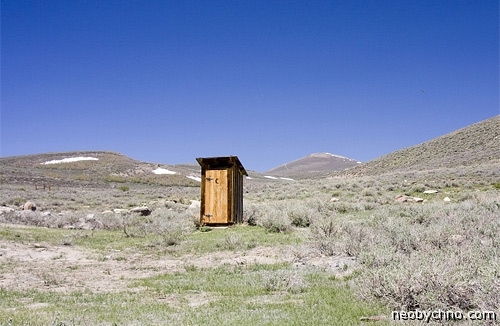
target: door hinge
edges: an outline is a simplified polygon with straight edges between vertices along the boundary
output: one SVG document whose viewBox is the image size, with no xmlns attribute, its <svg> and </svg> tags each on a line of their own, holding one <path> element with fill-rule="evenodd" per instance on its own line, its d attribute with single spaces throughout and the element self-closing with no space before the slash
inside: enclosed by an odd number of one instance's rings
<svg viewBox="0 0 500 326">
<path fill-rule="evenodd" d="M 207 177 L 206 180 L 211 181 L 214 179 L 210 177 Z"/>
</svg>

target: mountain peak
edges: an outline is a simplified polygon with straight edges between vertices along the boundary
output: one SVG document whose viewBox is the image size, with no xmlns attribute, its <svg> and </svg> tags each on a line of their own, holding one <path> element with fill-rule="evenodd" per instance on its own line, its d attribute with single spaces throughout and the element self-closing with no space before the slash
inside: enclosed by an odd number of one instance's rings
<svg viewBox="0 0 500 326">
<path fill-rule="evenodd" d="M 265 173 L 278 176 L 299 178 L 303 177 L 326 176 L 328 173 L 340 171 L 355 166 L 359 163 L 357 160 L 352 159 L 339 155 L 334 154 L 327 152 L 320 152 L 318 153 L 313 153 L 299 159 L 289 162 L 269 170 Z"/>
<path fill-rule="evenodd" d="M 328 158 L 333 157 L 343 159 L 349 159 L 346 157 L 334 154 L 327 152 L 320 152 L 318 153 L 313 153 L 308 155 L 307 157 L 315 157 Z"/>
</svg>

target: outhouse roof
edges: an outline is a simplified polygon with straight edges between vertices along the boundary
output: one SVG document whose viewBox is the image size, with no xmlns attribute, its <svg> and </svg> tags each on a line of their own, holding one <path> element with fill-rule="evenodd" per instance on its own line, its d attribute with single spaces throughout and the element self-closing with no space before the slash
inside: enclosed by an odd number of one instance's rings
<svg viewBox="0 0 500 326">
<path fill-rule="evenodd" d="M 241 171 L 243 175 L 248 176 L 248 174 L 240 161 L 237 156 L 226 156 L 224 157 L 218 157 L 200 158 L 196 158 L 197 162 L 199 163 L 202 168 L 209 169 L 219 169 L 224 168 L 237 167 Z"/>
</svg>

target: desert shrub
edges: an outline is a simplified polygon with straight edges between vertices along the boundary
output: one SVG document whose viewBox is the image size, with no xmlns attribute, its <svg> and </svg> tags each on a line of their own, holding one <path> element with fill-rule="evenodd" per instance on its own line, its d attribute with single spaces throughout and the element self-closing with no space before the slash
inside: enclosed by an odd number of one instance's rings
<svg viewBox="0 0 500 326">
<path fill-rule="evenodd" d="M 0 223 L 13 223 L 14 225 L 16 218 L 16 212 L 12 211 L 13 212 L 4 212 L 0 213 Z"/>
<path fill-rule="evenodd" d="M 358 252 L 358 260 L 363 267 L 363 272 L 355 285 L 360 293 L 367 299 L 381 299 L 394 309 L 471 309 L 482 309 L 495 310 L 499 308 L 499 299 L 500 283 L 497 278 L 500 273 L 500 265 L 497 258 L 500 241 L 500 206 L 494 196 L 482 194 L 464 202 L 446 205 L 440 203 L 425 205 L 410 205 L 403 207 L 382 208 L 376 211 L 371 219 L 363 226 L 365 235 L 357 236 L 364 239 L 367 233 L 374 238 Z M 346 246 L 345 241 L 350 238 L 342 237 L 345 227 L 339 236 L 340 246 Z"/>
<path fill-rule="evenodd" d="M 23 211 L 15 212 L 15 215 L 9 214 L 8 217 L 11 223 L 27 225 L 45 227 L 57 227 L 62 226 L 66 224 L 70 224 L 70 222 L 64 222 L 70 218 L 59 215 L 54 216 L 36 211 Z"/>
<path fill-rule="evenodd" d="M 258 222 L 260 218 L 263 214 L 264 209 L 263 208 L 263 204 L 245 203 L 244 202 L 243 211 L 243 222 L 253 226 L 257 225 Z"/>
<path fill-rule="evenodd" d="M 329 256 L 343 254 L 350 256 L 357 256 L 363 252 L 370 245 L 373 240 L 373 236 L 369 234 L 368 230 L 365 226 L 358 222 L 352 221 L 348 219 L 340 219 L 337 215 L 333 214 L 329 216 L 322 216 L 315 219 L 311 226 L 311 233 L 310 238 L 312 246 L 322 254 Z"/>
<path fill-rule="evenodd" d="M 343 202 L 335 202 L 330 204 L 333 209 L 338 213 L 344 214 L 349 213 L 361 211 L 362 209 L 361 205 L 359 203 Z"/>
<path fill-rule="evenodd" d="M 130 237 L 143 237 L 150 234 L 159 236 L 160 242 L 165 245 L 169 246 L 181 243 L 187 235 L 195 230 L 195 225 L 192 217 L 188 211 L 181 212 L 181 213 L 163 208 L 155 209 L 150 216 L 140 216 L 128 214 L 124 216 L 123 229 L 125 234 Z"/>
<path fill-rule="evenodd" d="M 300 227 L 308 227 L 311 223 L 311 222 L 319 213 L 318 211 L 299 202 L 294 202 L 286 206 L 287 214 L 290 221 L 293 226 Z"/>
<path fill-rule="evenodd" d="M 383 265 L 383 268 L 374 268 L 365 270 L 360 284 L 361 290 L 371 298 L 381 299 L 395 309 L 413 310 L 418 309 L 431 309 L 440 307 L 444 309 L 460 309 L 467 310 L 479 308 L 481 300 L 476 300 L 475 294 L 480 288 L 479 283 L 467 280 L 471 275 L 471 265 L 464 265 L 459 262 L 462 257 L 454 255 L 439 255 L 430 259 L 425 252 L 418 252 L 410 259 L 402 259 L 394 260 L 389 264 Z M 422 261 L 428 262 L 424 265 Z"/>
<path fill-rule="evenodd" d="M 371 202 L 363 202 L 362 204 L 363 210 L 367 211 L 369 210 L 373 210 L 378 206 L 375 203 Z"/>
<path fill-rule="evenodd" d="M 188 207 L 189 206 L 184 204 L 179 200 L 175 200 L 177 201 L 166 201 L 164 206 L 169 210 L 174 210 L 172 211 L 180 212 L 185 211 Z"/>
<path fill-rule="evenodd" d="M 359 191 L 357 190 L 361 187 L 360 186 L 357 182 L 353 182 L 349 184 L 349 189 L 355 191 Z"/>
<path fill-rule="evenodd" d="M 357 256 L 365 250 L 370 244 L 372 236 L 367 233 L 365 228 L 363 225 L 349 221 L 343 221 L 340 226 L 340 231 L 341 243 L 339 247 L 342 253 L 346 254 L 349 256 Z"/>
<path fill-rule="evenodd" d="M 195 206 L 193 207 L 189 207 L 185 210 L 179 212 L 185 214 L 187 217 L 195 227 L 195 228 L 199 228 L 201 227 L 200 220 L 200 210 L 199 206 Z"/>
<path fill-rule="evenodd" d="M 313 246 L 321 253 L 325 255 L 330 256 L 334 255 L 338 253 L 338 245 L 340 234 L 340 222 L 338 218 L 334 215 L 327 216 L 321 215 L 319 218 L 315 219 L 311 225 L 311 236 L 310 240 Z"/>
<path fill-rule="evenodd" d="M 412 186 L 410 190 L 411 193 L 423 193 L 425 191 L 426 187 L 425 185 L 421 184 L 417 184 L 413 186 Z"/>
<path fill-rule="evenodd" d="M 314 200 L 282 200 L 272 203 L 245 203 L 244 208 L 244 221 L 250 225 L 261 225 L 273 232 L 279 232 L 288 231 L 292 226 L 301 227 L 308 227 L 314 218 L 321 214 L 321 204 Z"/>
<path fill-rule="evenodd" d="M 179 213 L 167 210 L 168 209 L 158 209 L 152 212 L 152 223 L 148 224 L 147 232 L 159 235 L 165 245 L 171 246 L 179 244 L 184 240 L 187 235 L 195 230 L 195 225 L 192 218 L 188 212 Z"/>
<path fill-rule="evenodd" d="M 264 270 L 260 272 L 260 277 L 262 286 L 266 291 L 273 292 L 280 292 L 299 293 L 304 291 L 306 285 L 301 275 L 296 271 L 288 269 L 282 269 L 274 271 Z"/>
<path fill-rule="evenodd" d="M 283 209 L 275 205 L 269 205 L 265 210 L 262 217 L 260 221 L 261 225 L 267 230 L 271 232 L 281 233 L 282 232 L 286 232 L 291 230 L 292 226 L 291 222 L 286 213 Z"/>
<path fill-rule="evenodd" d="M 340 191 L 335 191 L 331 193 L 332 198 L 333 197 L 337 197 L 341 196 L 342 192 Z"/>
<path fill-rule="evenodd" d="M 150 229 L 152 229 L 151 225 L 152 221 L 152 218 L 148 216 L 140 216 L 128 214 L 123 216 L 124 221 L 123 224 L 123 231 L 127 237 L 145 237 Z"/>
<path fill-rule="evenodd" d="M 375 194 L 371 189 L 367 188 L 365 188 L 364 190 L 363 188 L 362 195 L 363 196 L 367 197 L 374 196 L 375 196 Z"/>
<path fill-rule="evenodd" d="M 84 211 L 80 211 L 59 213 L 51 213 L 47 211 L 43 212 L 39 211 L 15 211 L 0 215 L 0 222 L 36 226 L 52 228 L 66 228 L 77 229 L 81 228 L 96 229 L 118 230 L 123 228 L 123 218 L 118 214 L 97 214 Z"/>
<path fill-rule="evenodd" d="M 23 198 L 19 197 L 15 197 L 8 200 L 1 204 L 7 206 L 8 206 L 12 205 L 18 207 L 19 207 L 24 204 L 27 200 Z"/>
<path fill-rule="evenodd" d="M 108 230 L 118 230 L 123 229 L 124 225 L 124 220 L 122 216 L 119 214 L 110 213 L 106 214 L 101 214 L 97 216 L 97 219 L 101 222 L 102 226 L 103 229 Z"/>
</svg>

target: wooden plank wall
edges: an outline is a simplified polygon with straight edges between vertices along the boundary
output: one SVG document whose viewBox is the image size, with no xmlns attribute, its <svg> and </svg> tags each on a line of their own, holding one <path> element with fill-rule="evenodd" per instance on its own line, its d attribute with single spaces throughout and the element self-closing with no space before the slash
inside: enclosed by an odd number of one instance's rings
<svg viewBox="0 0 500 326">
<path fill-rule="evenodd" d="M 202 179 L 201 189 L 202 201 L 200 209 L 200 222 L 212 224 L 226 224 L 243 223 L 243 175 L 245 171 L 232 159 L 226 164 L 217 162 L 213 163 L 209 161 L 205 164 L 201 162 L 201 159 L 197 159 L 202 167 L 201 175 Z M 208 187 L 206 179 L 209 175 L 214 178 L 217 178 L 217 172 L 221 173 L 222 171 L 227 172 L 227 184 L 220 186 L 227 186 L 225 189 L 214 187 Z M 214 210 L 213 215 L 220 209 L 224 210 L 224 205 L 227 210 L 227 217 L 222 219 L 215 218 L 205 219 L 203 214 L 206 214 L 208 209 Z M 208 203 L 207 201 L 216 200 L 218 201 L 223 200 L 225 204 L 214 205 L 214 203 Z M 208 194 L 205 192 L 215 192 Z M 216 172 L 212 170 L 220 170 Z M 217 207 L 217 211 L 213 209 Z M 225 194 L 218 193 L 225 192 Z"/>
</svg>

